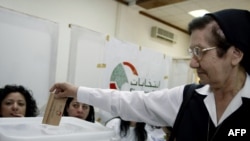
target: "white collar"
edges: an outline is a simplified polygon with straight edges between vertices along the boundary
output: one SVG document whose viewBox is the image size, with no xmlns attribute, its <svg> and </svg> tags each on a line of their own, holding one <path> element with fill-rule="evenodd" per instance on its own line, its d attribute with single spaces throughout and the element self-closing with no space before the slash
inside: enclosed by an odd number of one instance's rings
<svg viewBox="0 0 250 141">
<path fill-rule="evenodd" d="M 210 86 L 208 85 L 206 85 L 201 88 L 196 89 L 196 92 L 202 95 L 206 95 L 207 96 L 204 100 L 204 102 L 211 118 L 215 126 L 217 126 L 221 123 L 230 115 L 239 108 L 242 104 L 242 97 L 249 98 L 250 98 L 250 76 L 247 74 L 246 80 L 244 85 L 243 87 L 233 99 L 230 103 L 219 121 L 220 122 L 217 122 L 216 109 L 215 103 L 214 96 L 213 92 L 210 90 Z"/>
</svg>

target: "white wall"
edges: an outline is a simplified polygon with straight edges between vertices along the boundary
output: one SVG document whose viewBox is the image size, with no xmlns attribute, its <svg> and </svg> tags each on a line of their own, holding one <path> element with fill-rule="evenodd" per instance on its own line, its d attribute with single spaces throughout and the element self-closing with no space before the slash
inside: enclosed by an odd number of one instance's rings
<svg viewBox="0 0 250 141">
<path fill-rule="evenodd" d="M 189 39 L 188 35 L 180 31 L 153 20 L 138 13 L 137 8 L 128 8 L 128 7 L 124 5 L 120 5 L 118 8 L 120 12 L 120 18 L 121 16 L 118 26 L 118 30 L 119 30 L 116 36 L 121 39 L 128 41 L 130 41 L 137 44 L 155 49 L 157 51 L 163 52 L 167 55 L 175 57 L 182 57 L 187 55 L 188 39 Z M 175 38 L 177 39 L 176 43 L 170 43 L 170 42 L 159 39 L 153 38 L 149 35 L 151 35 L 151 27 L 154 26 L 160 27 L 171 32 L 175 34 Z"/>
<path fill-rule="evenodd" d="M 59 36 L 58 49 L 55 81 L 67 81 L 68 63 L 69 58 L 70 42 L 70 31 L 69 24 L 73 24 L 92 29 L 99 32 L 108 34 L 122 40 L 127 41 L 144 46 L 155 49 L 157 51 L 162 52 L 170 56 L 177 57 L 184 57 L 187 55 L 186 50 L 188 43 L 188 35 L 172 28 L 155 21 L 144 16 L 139 14 L 137 10 L 133 8 L 120 4 L 113 0 L 0 0 L 0 6 L 42 18 L 53 21 L 59 24 Z M 166 41 L 157 40 L 150 37 L 150 31 L 152 26 L 158 26 L 168 30 L 174 33 L 177 37 L 177 42 L 173 44 Z"/>
</svg>

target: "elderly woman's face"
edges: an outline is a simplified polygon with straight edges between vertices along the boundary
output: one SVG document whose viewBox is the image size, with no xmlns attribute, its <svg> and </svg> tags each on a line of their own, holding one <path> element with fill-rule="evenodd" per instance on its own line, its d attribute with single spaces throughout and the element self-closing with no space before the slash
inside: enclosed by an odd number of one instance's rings
<svg viewBox="0 0 250 141">
<path fill-rule="evenodd" d="M 86 104 L 77 102 L 76 99 L 73 99 L 69 105 L 69 107 L 67 109 L 68 116 L 76 117 L 82 119 L 86 120 L 84 119 L 86 119 L 88 115 L 90 110 L 90 106 Z"/>
<path fill-rule="evenodd" d="M 13 93 L 8 94 L 3 100 L 0 106 L 1 106 L 0 109 L 0 115 L 3 117 L 24 117 L 26 112 L 26 101 L 24 97 L 21 93 L 17 92 L 13 92 Z"/>
<path fill-rule="evenodd" d="M 205 84 L 215 85 L 219 86 L 219 85 L 223 86 L 228 79 L 233 71 L 234 67 L 231 63 L 233 62 L 232 52 L 231 50 L 232 48 L 229 49 L 223 57 L 219 57 L 217 52 L 217 48 L 216 46 L 212 46 L 210 42 L 213 41 L 210 39 L 214 38 L 212 32 L 211 32 L 214 26 L 217 26 L 217 23 L 213 22 L 209 24 L 203 29 L 198 29 L 192 32 L 190 40 L 190 48 L 193 48 L 197 46 L 202 50 L 207 50 L 203 52 L 203 54 L 201 58 L 199 58 L 194 56 L 191 60 L 190 65 L 191 68 L 196 69 L 198 75 L 200 79 L 200 83 Z M 205 49 L 210 49 L 208 50 Z"/>
</svg>

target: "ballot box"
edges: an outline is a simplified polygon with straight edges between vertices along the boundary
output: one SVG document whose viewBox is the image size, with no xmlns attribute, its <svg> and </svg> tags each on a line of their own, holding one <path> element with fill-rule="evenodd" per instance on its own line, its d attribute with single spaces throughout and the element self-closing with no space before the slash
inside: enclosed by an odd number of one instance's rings
<svg viewBox="0 0 250 141">
<path fill-rule="evenodd" d="M 115 134 L 113 130 L 107 128 L 100 124 L 88 122 L 87 121 L 72 117 L 62 117 L 59 126 L 48 125 L 46 124 L 42 124 L 42 117 L 25 117 L 23 118 L 0 118 L 0 141 L 111 141 Z"/>
</svg>

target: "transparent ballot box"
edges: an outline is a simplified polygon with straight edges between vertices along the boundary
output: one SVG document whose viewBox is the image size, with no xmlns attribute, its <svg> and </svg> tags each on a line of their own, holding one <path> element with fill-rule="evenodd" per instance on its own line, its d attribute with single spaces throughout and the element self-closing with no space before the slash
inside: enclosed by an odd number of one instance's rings
<svg viewBox="0 0 250 141">
<path fill-rule="evenodd" d="M 93 123 L 83 120 L 72 117 L 62 117 L 59 126 L 48 125 L 46 124 L 42 124 L 42 117 L 26 117 L 24 118 L 0 118 L 0 141 L 110 141 L 115 135 L 114 131 L 101 125 L 102 124 Z"/>
</svg>

